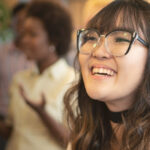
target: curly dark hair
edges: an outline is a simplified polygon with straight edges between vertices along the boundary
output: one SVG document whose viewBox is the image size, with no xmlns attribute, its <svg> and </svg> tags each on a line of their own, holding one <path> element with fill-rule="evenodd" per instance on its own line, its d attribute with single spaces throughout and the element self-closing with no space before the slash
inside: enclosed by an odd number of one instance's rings
<svg viewBox="0 0 150 150">
<path fill-rule="evenodd" d="M 80 79 L 78 83 L 67 92 L 65 96 L 65 101 L 66 109 L 68 110 L 69 118 L 72 124 L 71 125 L 72 132 L 71 137 L 71 142 L 72 150 L 108 150 L 112 149 L 111 145 L 113 141 L 115 133 L 111 125 L 109 118 L 107 114 L 107 108 L 104 102 L 94 100 L 90 97 L 88 95 L 85 88 L 83 80 L 82 75 L 80 75 Z M 145 67 L 145 71 L 143 76 L 143 80 L 137 89 L 136 94 L 137 94 L 135 100 L 127 114 L 123 119 L 124 130 L 122 134 L 120 146 L 120 150 L 149 150 L 150 146 L 150 49 L 149 47 L 148 52 L 147 62 Z M 143 0 L 116 0 L 111 3 L 99 12 L 91 19 L 87 25 L 87 28 L 93 28 L 99 30 L 102 34 L 115 29 L 118 24 L 120 27 L 135 30 L 139 32 L 142 32 L 147 42 L 150 43 L 150 4 Z M 72 106 L 73 103 L 77 104 L 76 111 Z"/>
<path fill-rule="evenodd" d="M 23 2 L 19 2 L 21 3 L 16 4 L 13 8 L 11 12 L 11 16 L 14 17 L 21 11 L 25 9 L 27 7 L 27 3 Z"/>
<path fill-rule="evenodd" d="M 71 40 L 72 29 L 72 22 L 71 17 L 67 9 L 63 6 L 58 3 L 48 0 L 50 1 L 34 1 L 29 5 L 27 9 L 27 13 L 26 17 L 34 17 L 38 19 L 42 22 L 44 28 L 47 33 L 50 43 L 53 43 L 56 48 L 56 51 L 59 57 L 60 56 L 64 55 L 68 52 Z"/>
</svg>

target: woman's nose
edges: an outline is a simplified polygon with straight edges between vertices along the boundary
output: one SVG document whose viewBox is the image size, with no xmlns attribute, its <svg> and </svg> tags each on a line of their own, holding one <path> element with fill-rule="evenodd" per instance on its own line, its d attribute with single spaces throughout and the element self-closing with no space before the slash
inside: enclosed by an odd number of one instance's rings
<svg viewBox="0 0 150 150">
<path fill-rule="evenodd" d="M 94 48 L 91 55 L 94 57 L 95 57 L 99 59 L 105 59 L 110 58 L 113 56 L 108 52 L 105 42 L 105 37 L 103 36 L 101 36 L 97 44 Z"/>
</svg>

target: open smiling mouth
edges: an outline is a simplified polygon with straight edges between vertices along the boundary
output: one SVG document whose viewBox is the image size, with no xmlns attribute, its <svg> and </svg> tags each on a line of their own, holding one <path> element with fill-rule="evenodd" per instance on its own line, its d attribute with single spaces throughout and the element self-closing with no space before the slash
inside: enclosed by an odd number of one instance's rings
<svg viewBox="0 0 150 150">
<path fill-rule="evenodd" d="M 92 75 L 96 75 L 105 76 L 110 76 L 108 77 L 114 76 L 115 73 L 116 72 L 110 69 L 102 68 L 98 68 L 92 67 Z"/>
</svg>

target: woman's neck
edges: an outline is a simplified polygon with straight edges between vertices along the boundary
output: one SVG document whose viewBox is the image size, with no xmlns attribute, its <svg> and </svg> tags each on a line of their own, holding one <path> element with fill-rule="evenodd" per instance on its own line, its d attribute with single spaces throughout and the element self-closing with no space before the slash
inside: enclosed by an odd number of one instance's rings
<svg viewBox="0 0 150 150">
<path fill-rule="evenodd" d="M 130 109 L 135 99 L 135 94 L 133 94 L 127 97 L 124 97 L 109 101 L 105 102 L 106 105 L 109 110 L 113 112 L 120 112 Z"/>
<path fill-rule="evenodd" d="M 36 63 L 39 70 L 40 74 L 43 73 L 44 70 L 56 62 L 59 58 L 58 56 L 54 56 L 54 57 L 51 56 L 46 59 L 41 60 Z"/>
</svg>

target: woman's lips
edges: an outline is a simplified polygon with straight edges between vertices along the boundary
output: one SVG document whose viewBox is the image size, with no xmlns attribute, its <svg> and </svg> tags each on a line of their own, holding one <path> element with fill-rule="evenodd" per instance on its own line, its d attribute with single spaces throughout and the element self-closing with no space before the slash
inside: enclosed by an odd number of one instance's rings
<svg viewBox="0 0 150 150">
<path fill-rule="evenodd" d="M 113 76 L 115 73 L 112 69 L 102 68 L 93 67 L 92 70 L 92 75 L 98 74 L 96 75 L 102 75 Z"/>
<path fill-rule="evenodd" d="M 94 65 L 92 66 L 91 67 L 91 74 L 94 76 L 109 77 L 110 77 L 114 76 L 117 72 L 113 69 L 107 66 L 99 65 Z"/>
</svg>

